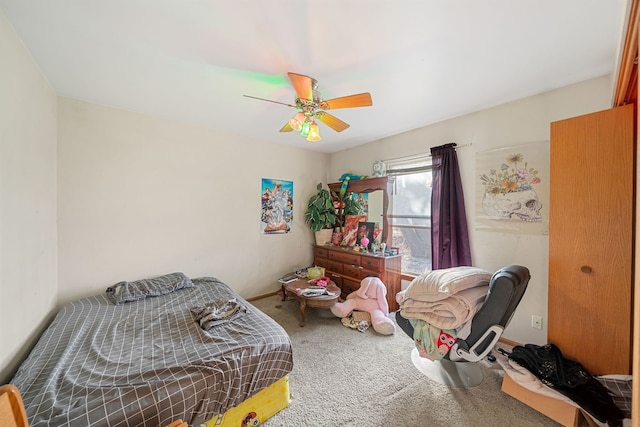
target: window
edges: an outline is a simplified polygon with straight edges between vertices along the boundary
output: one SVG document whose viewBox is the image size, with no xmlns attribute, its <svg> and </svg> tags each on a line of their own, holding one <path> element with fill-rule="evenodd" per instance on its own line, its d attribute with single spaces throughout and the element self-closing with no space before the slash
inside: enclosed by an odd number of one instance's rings
<svg viewBox="0 0 640 427">
<path fill-rule="evenodd" d="M 402 272 L 410 274 L 420 274 L 427 270 L 431 269 L 431 195 L 432 185 L 431 162 L 430 156 L 422 156 L 415 158 L 389 161 L 385 162 L 387 169 L 387 174 L 396 176 L 394 192 L 391 196 L 393 200 L 390 218 L 393 232 L 392 245 L 399 248 L 402 255 Z"/>
</svg>

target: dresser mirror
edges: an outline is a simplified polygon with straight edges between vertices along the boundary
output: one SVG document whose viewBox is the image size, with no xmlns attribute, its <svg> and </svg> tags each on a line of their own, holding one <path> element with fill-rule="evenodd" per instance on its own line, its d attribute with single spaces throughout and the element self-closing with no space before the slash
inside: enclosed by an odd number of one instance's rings
<svg viewBox="0 0 640 427">
<path fill-rule="evenodd" d="M 368 206 L 367 221 L 377 223 L 382 230 L 382 242 L 386 243 L 387 247 L 391 247 L 392 232 L 388 217 L 388 214 L 392 211 L 391 206 L 392 201 L 390 195 L 396 178 L 392 176 L 387 176 L 383 177 L 369 178 L 359 180 L 353 180 L 349 181 L 346 191 L 361 194 L 363 193 L 368 194 Z M 338 195 L 340 202 L 341 198 L 340 190 L 343 182 L 337 182 L 328 184 L 331 191 Z M 341 224 L 344 223 L 343 213 L 340 207 L 337 212 Z"/>
<path fill-rule="evenodd" d="M 374 191 L 368 194 L 367 198 L 368 204 L 367 219 L 369 222 L 373 222 L 377 224 L 379 228 L 383 229 L 383 191 Z"/>
</svg>

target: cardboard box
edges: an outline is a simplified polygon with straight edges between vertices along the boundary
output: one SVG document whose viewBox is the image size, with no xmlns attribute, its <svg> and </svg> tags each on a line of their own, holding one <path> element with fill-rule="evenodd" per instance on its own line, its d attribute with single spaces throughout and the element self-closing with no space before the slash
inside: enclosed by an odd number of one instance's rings
<svg viewBox="0 0 640 427">
<path fill-rule="evenodd" d="M 371 317 L 370 313 L 362 311 L 354 310 L 352 313 L 352 317 L 355 322 L 366 321 L 371 324 Z"/>
<path fill-rule="evenodd" d="M 588 418 L 584 416 L 579 408 L 568 403 L 562 400 L 552 398 L 532 391 L 526 388 L 521 386 L 513 380 L 505 373 L 502 385 L 502 391 L 566 427 L 598 426 Z"/>
</svg>

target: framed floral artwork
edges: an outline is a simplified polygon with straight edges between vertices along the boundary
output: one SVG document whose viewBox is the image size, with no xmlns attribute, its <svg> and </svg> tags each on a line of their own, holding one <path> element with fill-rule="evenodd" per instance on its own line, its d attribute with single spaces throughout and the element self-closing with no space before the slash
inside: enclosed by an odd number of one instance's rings
<svg viewBox="0 0 640 427">
<path fill-rule="evenodd" d="M 526 234 L 548 234 L 549 176 L 549 142 L 545 141 L 485 151 L 476 153 L 476 183 L 475 222 L 477 230 L 499 231 Z"/>
</svg>

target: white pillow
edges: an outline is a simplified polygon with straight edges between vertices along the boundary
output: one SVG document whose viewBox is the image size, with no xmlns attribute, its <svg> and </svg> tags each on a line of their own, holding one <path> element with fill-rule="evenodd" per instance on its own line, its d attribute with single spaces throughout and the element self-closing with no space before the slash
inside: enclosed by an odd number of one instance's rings
<svg viewBox="0 0 640 427">
<path fill-rule="evenodd" d="M 114 304 L 118 305 L 143 299 L 147 297 L 160 296 L 173 292 L 180 289 L 193 287 L 194 285 L 190 278 L 181 272 L 177 272 L 150 279 L 143 279 L 131 282 L 125 281 L 120 282 L 107 288 L 106 292 L 109 298 Z"/>
</svg>

